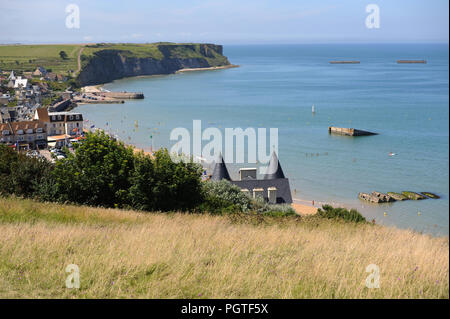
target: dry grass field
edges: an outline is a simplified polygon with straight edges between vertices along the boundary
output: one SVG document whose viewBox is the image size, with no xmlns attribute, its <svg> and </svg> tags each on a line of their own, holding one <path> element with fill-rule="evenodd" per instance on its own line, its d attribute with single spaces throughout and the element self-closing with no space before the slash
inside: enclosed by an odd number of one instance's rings
<svg viewBox="0 0 450 319">
<path fill-rule="evenodd" d="M 238 216 L 217 216 L 186 214 L 139 213 L 130 211 L 51 204 L 13 198 L 0 198 L 0 298 L 449 298 L 449 237 L 437 238 L 408 231 L 367 224 L 355 224 L 325 220 L 315 216 L 296 218 L 265 218 Z M 70 263 L 80 267 L 80 289 L 66 289 L 66 267 Z M 367 289 L 365 282 L 368 275 L 365 268 L 370 264 L 376 264 L 380 270 L 380 288 Z"/>
</svg>

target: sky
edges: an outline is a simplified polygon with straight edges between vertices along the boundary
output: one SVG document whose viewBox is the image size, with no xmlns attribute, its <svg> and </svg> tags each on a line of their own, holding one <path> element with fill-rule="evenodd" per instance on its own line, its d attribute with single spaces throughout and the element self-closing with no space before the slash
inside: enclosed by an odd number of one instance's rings
<svg viewBox="0 0 450 319">
<path fill-rule="evenodd" d="M 443 0 L 285 0 L 167 0 L 163 1 L 149 0 L 145 1 L 137 0 L 120 1 L 116 0 L 70 0 L 0 0 L 0 43 L 77 43 L 110 42 L 207 42 L 221 44 L 278 44 L 315 43 L 400 43 L 435 42 L 448 43 L 449 35 L 449 0 Z M 368 14 L 365 7 L 370 4 L 376 4 L 379 9 L 379 28 L 367 28 L 366 19 Z M 73 16 L 66 12 L 66 7 L 74 3 L 79 9 L 79 28 L 72 27 L 75 20 L 71 19 L 68 28 L 65 21 Z"/>
</svg>

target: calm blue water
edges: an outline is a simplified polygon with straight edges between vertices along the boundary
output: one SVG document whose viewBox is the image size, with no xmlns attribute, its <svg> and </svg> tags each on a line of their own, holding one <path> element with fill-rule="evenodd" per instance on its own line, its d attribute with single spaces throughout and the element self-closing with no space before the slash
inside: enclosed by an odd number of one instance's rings
<svg viewBox="0 0 450 319">
<path fill-rule="evenodd" d="M 154 147 L 174 145 L 169 140 L 169 132 L 176 127 L 192 128 L 192 119 L 202 119 L 203 128 L 213 126 L 222 130 L 226 127 L 277 127 L 279 131 L 279 157 L 285 173 L 290 180 L 294 198 L 332 203 L 357 208 L 367 217 L 380 223 L 434 234 L 449 235 L 449 64 L 448 45 L 378 45 L 285 45 L 225 46 L 224 53 L 238 68 L 223 70 L 194 72 L 165 76 L 130 78 L 116 81 L 104 87 L 110 90 L 143 91 L 146 99 L 114 105 L 85 105 L 78 108 L 92 122 L 117 134 L 125 141 L 149 149 L 151 145 L 149 135 L 154 134 Z M 443 197 L 437 200 L 409 201 L 378 205 L 365 203 L 357 199 L 357 193 L 373 191 L 432 191 Z M 327 129 L 330 125 L 363 129 L 378 132 L 376 136 L 353 138 L 329 135 Z M 359 59 L 362 64 L 348 65 L 330 65 L 328 61 L 336 59 Z M 427 59 L 427 64 L 396 64 L 397 59 Z M 315 104 L 316 114 L 312 116 L 311 105 Z M 135 129 L 136 119 L 139 126 Z"/>
</svg>

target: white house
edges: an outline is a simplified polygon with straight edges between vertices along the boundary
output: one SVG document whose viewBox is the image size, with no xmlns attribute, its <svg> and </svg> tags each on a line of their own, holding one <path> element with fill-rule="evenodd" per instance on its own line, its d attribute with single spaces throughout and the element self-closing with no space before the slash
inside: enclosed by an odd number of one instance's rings
<svg viewBox="0 0 450 319">
<path fill-rule="evenodd" d="M 28 84 L 28 79 L 24 78 L 23 78 L 19 76 L 19 78 L 18 76 L 14 83 L 14 88 L 26 88 Z"/>
</svg>

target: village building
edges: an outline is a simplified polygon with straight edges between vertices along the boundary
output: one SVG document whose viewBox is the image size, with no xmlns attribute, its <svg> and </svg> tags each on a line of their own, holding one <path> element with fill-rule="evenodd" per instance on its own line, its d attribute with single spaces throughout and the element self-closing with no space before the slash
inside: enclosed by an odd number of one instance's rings
<svg viewBox="0 0 450 319">
<path fill-rule="evenodd" d="M 32 74 L 32 76 L 38 77 L 42 77 L 46 75 L 47 74 L 47 70 L 44 68 L 40 66 L 38 67 L 37 67 L 35 71 Z"/>
<path fill-rule="evenodd" d="M 35 110 L 34 119 L 42 122 L 45 126 L 49 136 L 58 135 L 65 135 L 72 136 L 83 133 L 83 117 L 81 113 L 63 112 L 50 112 L 45 108 L 39 108 Z"/>
<path fill-rule="evenodd" d="M 15 81 L 16 79 L 14 72 L 15 71 L 11 71 L 11 72 L 8 78 L 8 81 Z"/>
<path fill-rule="evenodd" d="M 35 120 L 31 121 L 11 122 L 0 124 L 0 143 L 5 143 L 11 145 L 17 144 L 20 149 L 24 149 L 45 148 L 47 145 L 47 133 L 45 129 L 45 126 L 42 122 Z"/>
<path fill-rule="evenodd" d="M 0 95 L 0 106 L 3 106 L 8 104 L 10 99 L 10 97 L 9 92 L 8 94 L 4 94 Z"/>
<path fill-rule="evenodd" d="M 265 201 L 271 204 L 280 204 L 284 203 L 288 204 L 292 203 L 292 197 L 290 189 L 289 181 L 285 176 L 275 152 L 273 152 L 266 172 L 261 180 L 257 178 L 257 168 L 241 168 L 239 171 L 239 180 L 232 180 L 222 156 L 220 155 L 218 160 L 215 164 L 211 180 L 219 181 L 224 179 L 241 188 L 242 191 L 252 198 L 261 198 Z"/>
<path fill-rule="evenodd" d="M 28 79 L 24 78 L 23 79 L 20 75 L 19 78 L 18 76 L 14 82 L 14 88 L 27 88 L 28 84 Z"/>
<path fill-rule="evenodd" d="M 15 107 L 0 107 L 0 124 L 2 123 L 6 123 L 13 122 L 16 120 L 17 116 L 17 108 Z"/>
</svg>

